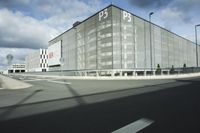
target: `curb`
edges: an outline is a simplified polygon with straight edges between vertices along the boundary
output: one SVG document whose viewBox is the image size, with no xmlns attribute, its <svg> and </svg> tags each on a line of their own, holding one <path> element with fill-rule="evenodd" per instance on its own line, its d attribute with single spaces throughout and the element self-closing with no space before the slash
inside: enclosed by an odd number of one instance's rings
<svg viewBox="0 0 200 133">
<path fill-rule="evenodd" d="M 0 81 L 1 85 L 0 88 L 3 87 L 5 89 L 22 89 L 27 88 L 33 86 L 31 84 L 23 82 L 24 81 L 21 81 L 11 78 L 7 76 L 0 75 Z"/>
<path fill-rule="evenodd" d="M 51 75 L 42 75 L 26 74 L 19 74 L 17 75 L 22 75 L 38 77 L 49 78 L 65 79 L 82 80 L 149 80 L 156 79 L 154 80 L 159 79 L 157 80 L 162 79 L 181 79 L 188 78 L 199 77 L 200 75 L 200 73 L 192 73 L 190 74 L 171 75 L 160 75 L 154 76 L 156 75 L 150 76 L 126 76 L 120 77 L 116 76 L 114 77 L 110 76 L 112 77 L 98 76 L 99 77 L 91 76 L 67 76 Z"/>
</svg>

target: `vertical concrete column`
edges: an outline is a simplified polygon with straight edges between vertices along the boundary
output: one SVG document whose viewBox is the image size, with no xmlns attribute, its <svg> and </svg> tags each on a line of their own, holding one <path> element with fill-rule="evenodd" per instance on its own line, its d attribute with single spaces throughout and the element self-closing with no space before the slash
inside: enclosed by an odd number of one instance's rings
<svg viewBox="0 0 200 133">
<path fill-rule="evenodd" d="M 127 76 L 127 72 L 123 74 L 125 75 L 123 76 Z"/>
<path fill-rule="evenodd" d="M 147 72 L 148 71 L 144 70 L 144 76 L 146 76 Z"/>
<path fill-rule="evenodd" d="M 122 71 L 120 71 L 120 76 L 122 76 Z"/>
<path fill-rule="evenodd" d="M 167 72 L 167 75 L 171 74 L 170 73 L 169 69 Z"/>
<path fill-rule="evenodd" d="M 96 72 L 96 76 L 99 77 L 99 74 L 97 70 Z"/>
<path fill-rule="evenodd" d="M 153 71 L 153 75 L 155 75 L 156 71 L 154 69 Z"/>
<path fill-rule="evenodd" d="M 133 76 L 136 76 L 136 72 L 134 70 L 132 73 Z"/>
<path fill-rule="evenodd" d="M 178 71 L 178 74 L 180 74 L 180 71 Z"/>
<path fill-rule="evenodd" d="M 111 72 L 111 76 L 114 77 L 115 72 L 112 70 Z"/>
</svg>

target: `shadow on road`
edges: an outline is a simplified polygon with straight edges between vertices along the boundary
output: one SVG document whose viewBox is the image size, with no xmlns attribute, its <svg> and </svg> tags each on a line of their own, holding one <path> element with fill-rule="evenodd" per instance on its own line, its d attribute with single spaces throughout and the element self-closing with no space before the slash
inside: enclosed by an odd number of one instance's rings
<svg viewBox="0 0 200 133">
<path fill-rule="evenodd" d="M 181 82 L 196 83 L 200 83 L 200 80 L 198 79 L 176 79 L 176 81 Z"/>
<path fill-rule="evenodd" d="M 0 122 L 0 131 L 4 133 L 10 132 L 31 133 L 41 133 L 51 132 L 66 133 L 77 133 L 81 132 L 92 133 L 107 133 L 116 130 L 141 118 L 148 118 L 156 122 L 146 129 L 145 128 L 146 132 L 151 133 L 160 132 L 164 133 L 179 132 L 185 133 L 190 132 L 199 132 L 200 107 L 199 103 L 200 99 L 200 84 L 197 82 L 192 80 L 186 81 L 181 80 L 178 82 L 190 82 L 184 86 L 179 86 L 147 93 L 125 97 L 93 104 L 86 104 L 84 100 L 84 96 L 80 96 L 71 86 L 66 84 L 66 86 L 69 90 L 74 96 L 74 98 L 67 98 L 47 101 L 38 103 L 23 105 L 24 109 L 27 105 L 27 111 L 32 110 L 36 107 L 38 109 L 43 107 L 50 102 L 55 106 L 62 104 L 64 100 L 75 99 L 81 106 L 70 108 L 61 109 L 48 112 L 44 112 L 40 114 L 36 114 L 24 117 L 3 121 Z M 0 115 L 0 118 L 7 116 L 19 107 L 21 103 L 23 103 L 42 90 L 37 90 L 19 102 L 14 106 L 7 109 L 4 113 Z M 118 92 L 130 91 L 131 89 L 126 90 L 122 90 L 113 92 L 107 92 L 101 93 L 101 95 L 110 93 L 110 94 Z M 95 96 L 98 94 L 87 95 L 90 96 Z M 48 107 L 51 108 L 52 104 Z"/>
<path fill-rule="evenodd" d="M 79 105 L 83 105 L 86 104 L 86 101 L 83 99 L 83 97 L 89 97 L 89 96 L 98 96 L 98 95 L 111 94 L 111 95 L 115 93 L 124 93 L 124 92 L 131 91 L 131 90 L 140 90 L 140 89 L 145 89 L 145 88 L 148 88 L 148 91 L 147 92 L 155 91 L 154 89 L 152 90 L 149 87 L 153 88 L 152 87 L 157 87 L 160 86 L 160 85 L 165 86 L 166 85 L 166 86 L 173 83 L 176 83 L 176 81 L 178 81 L 178 82 L 187 82 L 187 83 L 193 83 L 193 81 L 192 80 L 188 80 L 188 81 L 185 80 L 177 80 L 173 82 L 169 82 L 169 83 L 161 83 L 161 84 L 155 84 L 155 85 L 146 85 L 147 86 L 135 87 L 135 88 L 124 88 L 124 89 L 120 89 L 120 90 L 110 90 L 110 91 L 105 91 L 105 92 L 97 92 L 97 93 L 92 93 L 92 94 L 84 94 L 84 95 L 81 95 L 75 89 L 71 87 L 71 85 L 70 84 L 65 84 L 66 88 L 71 92 L 72 95 L 74 95 L 72 97 L 63 97 L 63 98 L 58 98 L 58 99 L 48 99 L 48 100 L 38 101 L 33 103 L 25 103 L 23 102 L 24 100 L 22 100 L 22 102 L 20 102 L 22 104 L 21 106 L 26 106 L 26 105 L 41 104 L 41 103 L 46 103 L 46 102 L 55 102 L 55 101 L 71 100 L 71 99 L 75 99 Z M 43 90 L 37 90 L 30 95 L 35 94 L 35 92 L 39 91 L 38 92 Z M 69 83 L 67 80 L 62 80 L 63 82 Z M 12 108 L 12 107 L 17 105 L 9 106 L 8 108 Z M 0 109 L 3 109 L 8 107 L 0 107 Z M 146 93 L 146 92 L 142 92 L 142 93 Z M 158 91 L 159 89 L 157 90 L 156 91 Z M 167 87 L 165 89 L 167 89 Z M 22 103 L 24 103 L 23 105 Z M 139 93 L 140 94 L 140 93 Z M 28 96 L 29 97 L 29 96 Z"/>
<path fill-rule="evenodd" d="M 12 112 L 16 110 L 19 106 L 32 97 L 37 93 L 42 91 L 41 88 L 40 90 L 36 90 L 26 97 L 18 102 L 14 105 L 8 107 L 8 109 L 7 107 L 5 111 L 0 114 L 0 119 L 3 120 L 7 118 Z"/>
<path fill-rule="evenodd" d="M 86 102 L 85 103 L 84 98 L 83 100 L 81 96 L 78 92 L 74 91 L 76 90 L 72 88 L 70 84 L 65 84 L 66 86 L 72 94 L 73 96 L 74 98 L 75 96 L 75 99 L 79 105 L 84 105 Z M 64 80 L 62 81 L 66 82 L 68 81 Z"/>
<path fill-rule="evenodd" d="M 108 133 L 118 129 L 137 120 L 141 118 L 148 118 L 155 121 L 152 125 L 145 129 L 144 128 L 144 132 L 153 133 L 157 132 L 160 133 L 166 133 L 179 132 L 184 133 L 193 132 L 200 132 L 199 125 L 200 114 L 199 116 L 200 106 L 199 102 L 200 100 L 200 84 L 196 82 L 184 86 L 180 86 L 174 87 L 167 89 L 136 95 L 126 97 L 113 100 L 105 101 L 100 103 L 90 104 L 86 104 L 82 106 L 73 107 L 73 108 L 57 110 L 29 116 L 0 122 L 0 131 L 5 132 L 3 133 L 12 132 L 29 133 L 33 132 L 42 133 L 50 132 L 67 133 L 77 133 L 81 132 L 88 133 Z M 29 108 L 34 109 L 34 107 L 41 108 L 48 102 L 45 103 L 28 105 Z M 55 107 L 56 106 L 64 103 L 59 101 L 51 101 Z M 69 87 L 74 94 L 78 95 L 76 92 L 72 91 L 74 89 Z M 80 104 L 84 101 L 79 101 Z"/>
</svg>

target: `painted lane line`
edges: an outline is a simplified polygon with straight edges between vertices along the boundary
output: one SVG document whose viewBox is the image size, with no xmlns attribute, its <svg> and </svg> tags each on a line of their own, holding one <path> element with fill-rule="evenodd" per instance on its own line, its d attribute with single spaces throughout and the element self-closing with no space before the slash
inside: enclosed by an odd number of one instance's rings
<svg viewBox="0 0 200 133">
<path fill-rule="evenodd" d="M 26 78 L 19 78 L 17 79 L 23 80 Z"/>
<path fill-rule="evenodd" d="M 143 119 L 140 119 L 132 123 L 117 130 L 112 132 L 113 133 L 135 133 L 143 129 L 148 126 L 154 122 L 153 120 L 148 120 L 150 119 L 141 118 Z"/>
<path fill-rule="evenodd" d="M 66 84 L 70 85 L 72 83 L 67 82 L 55 81 L 51 80 L 47 80 L 47 82 L 51 82 L 61 84 Z"/>
<path fill-rule="evenodd" d="M 0 86 L 0 90 L 3 89 L 5 88 L 1 88 Z"/>
<path fill-rule="evenodd" d="M 29 81 L 27 82 L 32 81 L 36 81 L 47 80 L 45 79 L 32 79 L 28 80 L 22 80 L 26 82 Z"/>
</svg>

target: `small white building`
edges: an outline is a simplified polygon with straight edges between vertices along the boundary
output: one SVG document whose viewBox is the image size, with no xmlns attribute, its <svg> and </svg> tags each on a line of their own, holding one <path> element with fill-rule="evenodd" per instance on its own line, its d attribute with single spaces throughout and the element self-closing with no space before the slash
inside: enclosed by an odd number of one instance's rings
<svg viewBox="0 0 200 133">
<path fill-rule="evenodd" d="M 8 71 L 8 73 L 18 73 L 25 72 L 25 64 L 11 64 L 13 65 L 9 66 Z"/>
<path fill-rule="evenodd" d="M 26 72 L 41 72 L 48 71 L 48 53 L 47 49 L 41 49 L 37 51 L 32 53 L 27 56 L 26 56 L 25 60 L 26 68 Z"/>
</svg>

